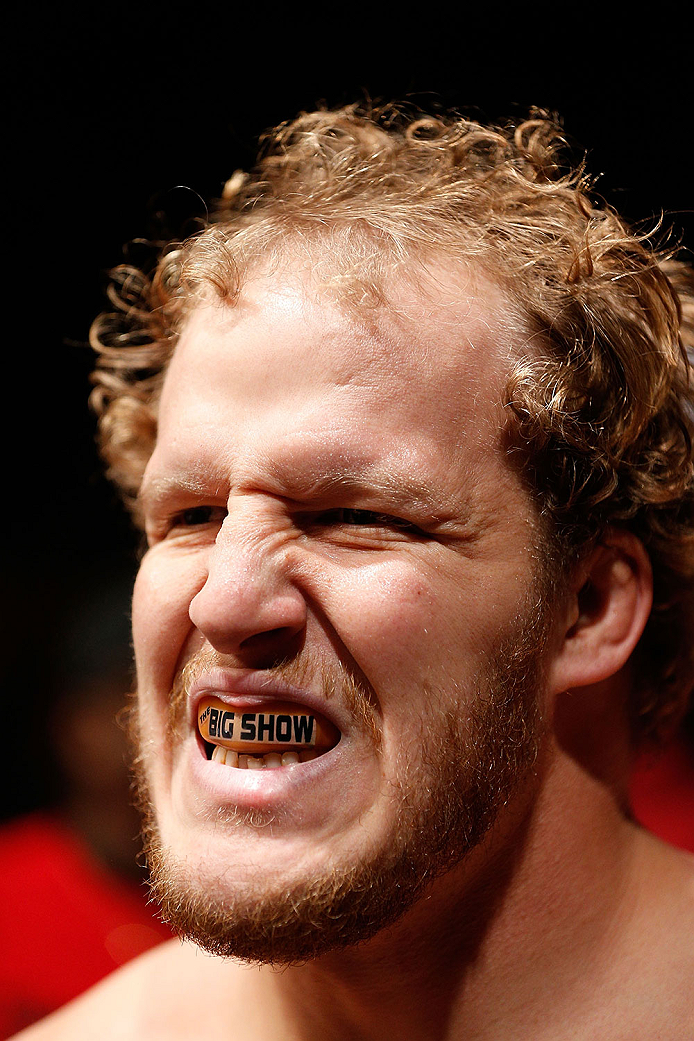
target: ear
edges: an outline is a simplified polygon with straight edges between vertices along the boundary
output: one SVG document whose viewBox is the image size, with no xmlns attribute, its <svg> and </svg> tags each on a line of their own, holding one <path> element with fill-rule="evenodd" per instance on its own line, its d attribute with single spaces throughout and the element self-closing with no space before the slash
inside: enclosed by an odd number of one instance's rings
<svg viewBox="0 0 694 1041">
<path fill-rule="evenodd" d="M 565 614 L 561 643 L 550 667 L 550 689 L 557 694 L 570 689 L 594 684 L 614 676 L 628 661 L 646 625 L 652 606 L 652 572 L 649 558 L 640 540 L 630 532 L 610 528 L 578 569 L 573 582 Z"/>
</svg>

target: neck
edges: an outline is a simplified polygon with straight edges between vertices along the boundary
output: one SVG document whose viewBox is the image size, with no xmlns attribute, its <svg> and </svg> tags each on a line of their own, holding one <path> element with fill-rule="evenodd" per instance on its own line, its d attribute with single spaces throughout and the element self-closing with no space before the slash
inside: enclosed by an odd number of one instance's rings
<svg viewBox="0 0 694 1041">
<path fill-rule="evenodd" d="M 420 1041 L 467 1036 L 483 1038 L 505 1036 L 500 1024 L 507 1020 L 521 1038 L 520 1024 L 528 1022 L 528 1037 L 537 1037 L 536 1022 L 547 1022 L 551 1011 L 565 1024 L 571 1012 L 564 1006 L 581 996 L 576 967 L 599 965 L 619 936 L 634 888 L 635 832 L 622 816 L 612 793 L 566 756 L 557 754 L 546 773 L 539 796 L 532 792 L 493 832 L 465 864 L 441 877 L 400 921 L 370 942 L 279 973 L 268 973 L 266 980 L 283 1002 L 285 1016 L 296 1024 L 296 1037 L 335 1041 L 395 1037 Z"/>
</svg>

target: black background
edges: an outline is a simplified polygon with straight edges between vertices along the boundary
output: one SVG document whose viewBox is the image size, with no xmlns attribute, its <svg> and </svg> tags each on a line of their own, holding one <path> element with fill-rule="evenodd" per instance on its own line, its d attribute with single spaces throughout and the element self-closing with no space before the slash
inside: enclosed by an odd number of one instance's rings
<svg viewBox="0 0 694 1041">
<path fill-rule="evenodd" d="M 45 801 L 50 781 L 39 722 L 51 689 L 68 604 L 99 585 L 107 587 L 133 572 L 137 540 L 100 472 L 93 444 L 94 424 L 86 405 L 91 357 L 85 345 L 90 322 L 103 306 L 107 269 L 120 260 L 123 243 L 149 232 L 154 211 L 203 213 L 199 197 L 213 198 L 234 169 L 251 164 L 256 138 L 265 128 L 323 101 L 333 106 L 365 97 L 435 102 L 493 119 L 522 114 L 533 104 L 559 112 L 578 150 L 585 149 L 602 193 L 632 221 L 665 214 L 677 233 L 692 245 L 692 120 L 687 27 L 659 20 L 658 10 L 602 9 L 580 15 L 535 7 L 526 16 L 419 7 L 407 17 L 395 9 L 359 8 L 274 13 L 259 6 L 239 17 L 233 9 L 198 2 L 183 13 L 164 4 L 101 9 L 92 23 L 68 5 L 47 12 L 26 4 L 7 21 L 5 112 L 4 265 L 3 383 L 5 526 L 3 653 L 4 744 L 1 812 L 10 815 Z"/>
</svg>

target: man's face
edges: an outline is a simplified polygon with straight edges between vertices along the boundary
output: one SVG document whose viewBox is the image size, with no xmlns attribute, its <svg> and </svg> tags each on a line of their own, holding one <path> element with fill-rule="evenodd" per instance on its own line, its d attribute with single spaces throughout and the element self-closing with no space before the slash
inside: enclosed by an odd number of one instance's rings
<svg viewBox="0 0 694 1041">
<path fill-rule="evenodd" d="M 480 841 L 533 759 L 543 613 L 537 609 L 534 513 L 501 448 L 502 396 L 509 365 L 503 298 L 490 286 L 441 277 L 435 290 L 400 289 L 396 305 L 350 316 L 300 279 L 258 278 L 248 284 L 237 307 L 201 306 L 188 321 L 168 372 L 160 407 L 158 442 L 145 474 L 143 499 L 149 543 L 136 584 L 133 613 L 143 783 L 153 804 L 154 858 L 160 889 L 171 906 L 188 909 L 182 927 L 213 949 L 249 957 L 300 958 L 373 932 L 405 909 L 425 879 L 448 870 Z M 270 769 L 240 769 L 212 760 L 195 726 L 199 698 L 212 693 L 240 712 L 286 703 L 316 711 L 337 729 L 338 744 L 312 761 Z"/>
</svg>

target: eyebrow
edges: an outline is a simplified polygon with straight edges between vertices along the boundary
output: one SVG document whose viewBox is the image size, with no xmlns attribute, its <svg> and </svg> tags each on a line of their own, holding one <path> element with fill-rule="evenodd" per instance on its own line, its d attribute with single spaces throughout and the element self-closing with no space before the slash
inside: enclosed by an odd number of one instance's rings
<svg viewBox="0 0 694 1041">
<path fill-rule="evenodd" d="M 311 502 L 318 503 L 352 495 L 387 499 L 388 509 L 401 507 L 429 514 L 434 520 L 441 522 L 452 519 L 468 521 L 472 512 L 470 498 L 461 491 L 459 496 L 433 494 L 428 484 L 407 473 L 390 471 L 381 467 L 371 469 L 367 466 L 362 470 L 332 463 L 329 468 L 286 466 L 264 459 L 261 474 L 264 492 L 299 506 Z M 154 511 L 169 499 L 179 496 L 228 498 L 228 479 L 215 475 L 211 477 L 210 471 L 201 467 L 198 471 L 188 467 L 165 474 L 154 475 L 141 486 L 136 503 L 141 512 Z"/>
<path fill-rule="evenodd" d="M 400 504 L 439 514 L 448 512 L 453 503 L 442 502 L 441 498 L 433 495 L 428 485 L 408 475 L 381 470 L 371 472 L 367 470 L 361 475 L 345 470 L 308 476 L 303 480 L 298 473 L 291 473 L 288 480 L 283 480 L 284 497 L 299 503 L 309 498 L 318 501 L 344 495 L 382 496 L 396 506 Z M 457 503 L 459 510 L 463 503 Z"/>
<path fill-rule="evenodd" d="M 172 497 L 182 493 L 194 496 L 201 496 L 213 494 L 209 478 L 202 473 L 198 474 L 193 470 L 177 471 L 168 474 L 156 475 L 144 480 L 138 492 L 136 503 L 140 511 L 151 510 Z M 223 482 L 219 481 L 217 485 L 218 489 L 217 494 L 222 495 Z"/>
</svg>

